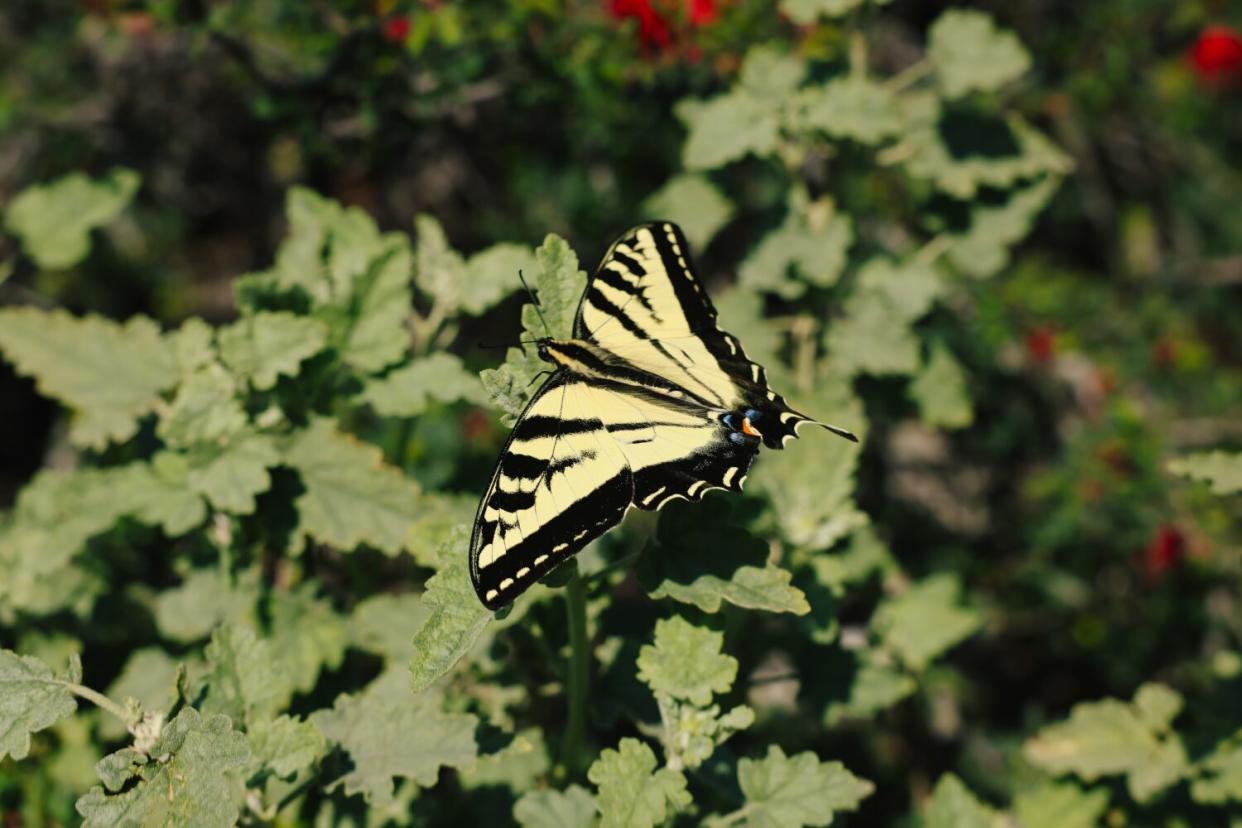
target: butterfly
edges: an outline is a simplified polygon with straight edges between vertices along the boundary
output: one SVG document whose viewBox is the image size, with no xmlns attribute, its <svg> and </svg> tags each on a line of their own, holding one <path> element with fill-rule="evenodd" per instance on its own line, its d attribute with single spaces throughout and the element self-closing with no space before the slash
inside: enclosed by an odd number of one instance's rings
<svg viewBox="0 0 1242 828">
<path fill-rule="evenodd" d="M 716 311 L 692 269 L 687 241 L 678 226 L 665 222 L 635 226 L 614 243 L 586 287 L 577 311 L 571 340 L 536 339 L 538 355 L 554 369 L 518 418 L 477 511 L 469 549 L 471 578 L 479 599 L 489 610 L 503 607 L 544 575 L 620 522 L 629 509 L 657 510 L 676 497 L 697 501 L 710 489 L 741 491 L 760 445 L 780 450 L 805 422 L 818 425 L 856 442 L 858 438 L 844 429 L 816 421 L 790 407 L 768 386 L 764 369 L 748 359 L 738 339 L 717 327 Z"/>
</svg>

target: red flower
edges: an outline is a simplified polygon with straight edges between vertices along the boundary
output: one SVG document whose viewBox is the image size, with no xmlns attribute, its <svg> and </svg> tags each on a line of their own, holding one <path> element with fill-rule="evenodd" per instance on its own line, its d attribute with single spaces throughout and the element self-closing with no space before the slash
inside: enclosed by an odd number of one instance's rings
<svg viewBox="0 0 1242 828">
<path fill-rule="evenodd" d="M 1202 81 L 1211 84 L 1218 83 L 1231 79 L 1242 78 L 1242 36 L 1227 27 L 1221 26 L 1215 26 L 1204 29 L 1189 51 L 1188 58 L 1192 68 Z"/>
<path fill-rule="evenodd" d="M 1053 333 L 1047 328 L 1040 327 L 1032 331 L 1027 335 L 1025 343 L 1028 354 L 1036 361 L 1042 363 L 1048 362 L 1054 354 L 1055 344 Z"/>
<path fill-rule="evenodd" d="M 1161 577 L 1170 570 L 1180 565 L 1185 556 L 1186 540 L 1182 532 L 1174 524 L 1164 524 L 1159 527 L 1143 553 L 1143 563 L 1148 577 L 1154 580 Z"/>
<path fill-rule="evenodd" d="M 651 6 L 651 0 L 611 0 L 611 13 L 617 19 L 637 18 L 638 22 L 640 41 L 645 48 L 657 48 L 666 49 L 672 45 L 672 34 L 670 24 Z"/>
<path fill-rule="evenodd" d="M 689 19 L 693 26 L 701 26 L 708 25 L 715 21 L 718 11 L 716 4 L 716 0 L 689 0 Z"/>
<path fill-rule="evenodd" d="M 397 43 L 404 43 L 410 32 L 411 26 L 409 18 L 403 15 L 399 15 L 388 18 L 382 23 L 382 34 L 384 38 L 390 42 Z"/>
</svg>

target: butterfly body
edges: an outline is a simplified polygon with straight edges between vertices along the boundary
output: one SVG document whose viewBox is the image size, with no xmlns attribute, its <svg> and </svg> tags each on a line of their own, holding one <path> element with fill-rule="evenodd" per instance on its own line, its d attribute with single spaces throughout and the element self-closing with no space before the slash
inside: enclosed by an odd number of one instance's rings
<svg viewBox="0 0 1242 828">
<path fill-rule="evenodd" d="M 569 339 L 542 338 L 535 343 L 539 356 L 555 368 L 519 417 L 476 516 L 470 549 L 471 576 L 479 599 L 491 609 L 502 607 L 539 578 L 617 523 L 631 507 L 654 511 L 675 498 L 697 500 L 714 488 L 740 491 L 761 444 L 780 450 L 810 418 L 793 410 L 767 386 L 764 369 L 747 359 L 738 340 L 716 326 L 716 313 L 690 267 L 685 239 L 674 225 L 663 223 L 636 227 L 616 242 L 587 286 Z M 848 432 L 825 426 L 852 439 Z"/>
</svg>

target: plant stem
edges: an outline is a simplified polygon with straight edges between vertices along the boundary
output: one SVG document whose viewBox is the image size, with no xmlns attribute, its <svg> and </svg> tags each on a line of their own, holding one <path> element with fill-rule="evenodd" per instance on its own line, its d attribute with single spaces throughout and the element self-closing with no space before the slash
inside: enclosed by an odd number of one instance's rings
<svg viewBox="0 0 1242 828">
<path fill-rule="evenodd" d="M 568 720 L 561 749 L 561 763 L 570 775 L 580 771 L 582 759 L 581 753 L 585 736 L 586 706 L 588 697 L 590 657 L 586 623 L 586 592 L 584 580 L 575 566 L 565 589 L 568 630 L 571 649 L 567 673 L 568 678 L 569 708 Z"/>
<path fill-rule="evenodd" d="M 129 726 L 130 722 L 130 713 L 123 707 L 102 694 L 88 687 L 74 683 L 62 681 L 61 683 L 72 693 L 89 701 L 98 707 L 117 717 Z"/>
</svg>

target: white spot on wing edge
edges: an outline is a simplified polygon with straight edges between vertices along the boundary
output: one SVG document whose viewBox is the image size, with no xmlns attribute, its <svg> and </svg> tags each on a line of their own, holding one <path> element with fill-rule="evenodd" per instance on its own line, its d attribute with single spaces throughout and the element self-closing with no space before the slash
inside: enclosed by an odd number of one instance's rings
<svg viewBox="0 0 1242 828">
<path fill-rule="evenodd" d="M 704 487 L 707 485 L 705 481 L 699 480 L 691 484 L 687 491 L 688 496 L 693 497 Z"/>
<path fill-rule="evenodd" d="M 512 578 L 504 578 L 498 586 L 500 590 L 504 590 L 509 588 L 514 582 Z"/>
<path fill-rule="evenodd" d="M 536 557 L 533 562 L 533 565 L 538 566 L 549 557 L 545 554 Z M 553 551 L 558 551 L 563 548 L 567 548 L 567 544 L 561 544 Z"/>
<path fill-rule="evenodd" d="M 498 595 L 498 590 L 492 589 L 487 591 L 486 596 L 486 600 L 490 602 L 495 599 Z"/>
<path fill-rule="evenodd" d="M 733 478 L 737 473 L 740 467 L 733 466 L 728 469 L 723 476 L 722 480 L 725 486 L 730 486 Z"/>
<path fill-rule="evenodd" d="M 530 572 L 529 567 L 521 567 L 515 574 L 516 578 L 521 578 Z"/>
<path fill-rule="evenodd" d="M 738 486 L 739 490 L 744 489 L 744 485 L 747 479 L 747 475 L 743 475 L 738 482 Z"/>
<path fill-rule="evenodd" d="M 787 434 L 782 437 L 782 446 L 786 446 L 789 440 L 796 439 L 796 433 L 792 434 Z M 795 427 L 795 433 L 796 431 L 796 425 Z"/>
<path fill-rule="evenodd" d="M 644 498 L 643 497 L 642 506 L 648 506 L 652 501 L 666 490 L 667 486 L 662 486 L 651 493 Z"/>
<path fill-rule="evenodd" d="M 780 423 L 786 423 L 792 419 L 801 419 L 796 413 L 785 411 L 780 414 Z M 795 424 L 795 429 L 797 426 Z"/>
</svg>

